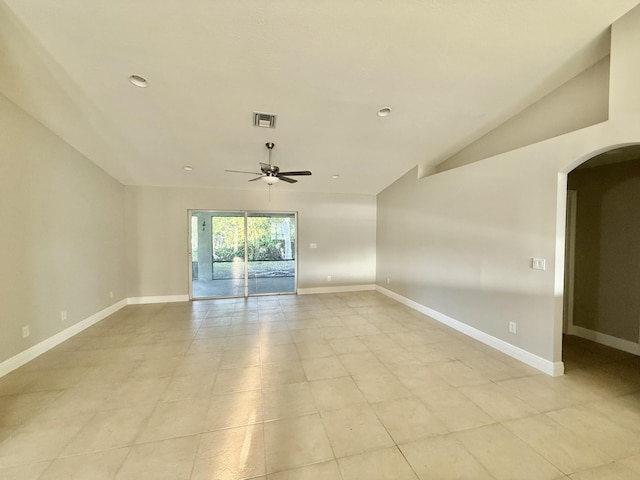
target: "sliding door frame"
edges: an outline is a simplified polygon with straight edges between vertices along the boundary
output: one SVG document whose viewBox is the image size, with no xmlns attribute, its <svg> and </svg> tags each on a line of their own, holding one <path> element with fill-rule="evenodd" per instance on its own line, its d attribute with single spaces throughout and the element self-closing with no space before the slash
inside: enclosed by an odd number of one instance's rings
<svg viewBox="0 0 640 480">
<path fill-rule="evenodd" d="M 245 298 L 262 296 L 285 295 L 297 295 L 298 283 L 298 215 L 297 211 L 290 212 L 280 211 L 252 210 L 223 210 L 201 209 L 187 209 L 187 247 L 189 297 L 190 301 L 232 298 Z M 221 214 L 231 214 L 236 213 L 244 216 L 244 295 L 213 296 L 209 297 L 200 297 L 194 298 L 193 293 L 193 277 L 192 246 L 192 217 L 194 213 L 207 213 L 215 216 L 216 213 Z M 295 233 L 294 264 L 294 288 L 292 292 L 256 293 L 249 294 L 249 278 L 248 274 L 249 264 L 248 254 L 249 250 L 248 245 L 248 218 L 252 215 L 259 215 L 264 214 L 271 216 L 276 216 L 280 214 L 287 216 L 293 216 Z"/>
</svg>

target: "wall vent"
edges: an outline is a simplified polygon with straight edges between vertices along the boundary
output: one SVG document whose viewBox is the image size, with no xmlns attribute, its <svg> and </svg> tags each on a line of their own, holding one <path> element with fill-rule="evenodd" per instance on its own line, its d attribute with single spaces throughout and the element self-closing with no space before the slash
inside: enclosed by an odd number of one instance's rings
<svg viewBox="0 0 640 480">
<path fill-rule="evenodd" d="M 269 128 L 275 128 L 276 121 L 277 115 L 273 114 L 265 113 L 255 112 L 253 113 L 254 119 L 254 126 L 258 127 Z"/>
</svg>

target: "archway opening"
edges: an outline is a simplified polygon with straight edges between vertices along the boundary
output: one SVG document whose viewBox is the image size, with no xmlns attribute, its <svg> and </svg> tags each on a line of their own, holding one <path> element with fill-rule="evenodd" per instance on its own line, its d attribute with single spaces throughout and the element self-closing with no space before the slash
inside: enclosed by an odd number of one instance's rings
<svg viewBox="0 0 640 480">
<path fill-rule="evenodd" d="M 574 169 L 567 175 L 567 192 L 563 325 L 563 360 L 566 371 L 596 367 L 602 369 L 602 364 L 608 364 L 620 374 L 629 364 L 640 361 L 640 214 L 640 144 L 614 148 L 597 154 Z"/>
</svg>

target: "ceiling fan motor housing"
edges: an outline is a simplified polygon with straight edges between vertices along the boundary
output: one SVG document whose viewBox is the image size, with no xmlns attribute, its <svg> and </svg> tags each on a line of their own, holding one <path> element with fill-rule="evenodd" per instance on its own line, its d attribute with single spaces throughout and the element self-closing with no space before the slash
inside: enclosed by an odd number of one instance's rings
<svg viewBox="0 0 640 480">
<path fill-rule="evenodd" d="M 279 167 L 274 165 L 271 165 L 267 168 L 262 168 L 263 173 L 270 176 L 277 176 L 279 172 Z"/>
</svg>

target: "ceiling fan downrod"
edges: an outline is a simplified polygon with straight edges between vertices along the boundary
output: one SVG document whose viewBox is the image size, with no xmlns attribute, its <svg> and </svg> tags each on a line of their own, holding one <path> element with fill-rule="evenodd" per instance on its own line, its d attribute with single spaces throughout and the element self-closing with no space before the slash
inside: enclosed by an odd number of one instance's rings
<svg viewBox="0 0 640 480">
<path fill-rule="evenodd" d="M 269 165 L 272 165 L 271 157 L 272 149 L 274 148 L 275 144 L 272 142 L 268 142 L 265 144 L 268 150 Z"/>
</svg>

